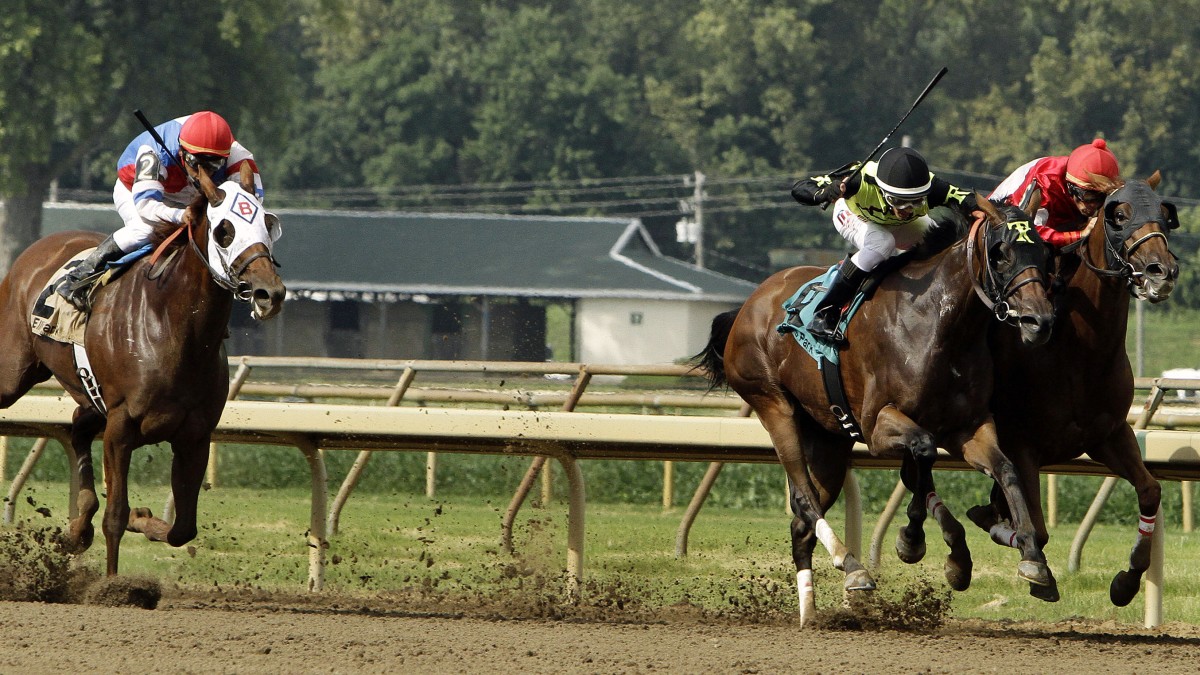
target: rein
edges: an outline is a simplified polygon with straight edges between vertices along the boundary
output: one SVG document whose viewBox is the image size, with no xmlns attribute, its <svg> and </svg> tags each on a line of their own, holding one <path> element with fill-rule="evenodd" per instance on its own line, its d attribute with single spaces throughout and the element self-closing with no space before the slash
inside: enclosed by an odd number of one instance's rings
<svg viewBox="0 0 1200 675">
<path fill-rule="evenodd" d="M 979 280 L 980 274 L 976 272 L 975 249 L 980 227 L 986 222 L 986 216 L 981 216 L 975 220 L 971 227 L 967 241 L 967 267 L 972 286 L 976 293 L 987 309 L 991 310 L 997 320 L 1014 325 L 1020 314 L 1010 306 L 1007 299 L 1016 293 L 1019 289 L 1028 284 L 1043 282 L 1038 276 L 1031 276 L 1014 285 L 1013 281 L 1027 270 L 1037 268 L 1033 265 L 1028 265 L 1014 273 L 1008 281 L 1002 284 L 996 277 L 987 254 L 987 245 L 983 246 L 982 259 L 987 281 L 987 289 Z M 984 231 L 983 235 L 985 239 L 988 232 Z"/>
</svg>

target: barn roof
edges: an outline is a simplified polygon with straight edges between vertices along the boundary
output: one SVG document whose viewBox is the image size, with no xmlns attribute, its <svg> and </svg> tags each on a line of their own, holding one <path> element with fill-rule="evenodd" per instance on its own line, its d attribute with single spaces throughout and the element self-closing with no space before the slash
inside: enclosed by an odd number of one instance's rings
<svg viewBox="0 0 1200 675">
<path fill-rule="evenodd" d="M 742 302 L 756 285 L 662 255 L 638 219 L 300 210 L 280 210 L 285 234 L 276 245 L 276 256 L 282 265 L 281 275 L 290 292 L 319 299 L 330 297 L 404 298 L 424 296 L 475 295 L 560 298 L 608 297 Z M 47 204 L 43 224 L 44 233 L 65 229 L 114 230 L 120 222 L 110 206 Z"/>
</svg>

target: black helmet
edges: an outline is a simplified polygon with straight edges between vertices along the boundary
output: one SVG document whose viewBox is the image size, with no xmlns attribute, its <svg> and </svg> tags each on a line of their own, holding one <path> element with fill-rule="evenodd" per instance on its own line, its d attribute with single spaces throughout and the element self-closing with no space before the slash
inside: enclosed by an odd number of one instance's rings
<svg viewBox="0 0 1200 675">
<path fill-rule="evenodd" d="M 886 150 L 877 162 L 876 181 L 880 189 L 886 194 L 909 198 L 924 196 L 931 190 L 932 178 L 925 160 L 917 151 L 906 147 L 899 147 Z"/>
</svg>

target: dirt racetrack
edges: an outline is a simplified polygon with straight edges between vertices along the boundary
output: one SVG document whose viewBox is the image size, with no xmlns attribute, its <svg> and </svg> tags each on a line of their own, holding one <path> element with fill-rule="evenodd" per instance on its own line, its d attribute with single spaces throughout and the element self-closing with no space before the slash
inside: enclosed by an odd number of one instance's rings
<svg viewBox="0 0 1200 675">
<path fill-rule="evenodd" d="M 1041 624 L 949 620 L 937 630 L 890 630 L 837 627 L 799 629 L 792 619 L 757 622 L 715 620 L 678 608 L 635 617 L 573 618 L 531 618 L 526 609 L 491 606 L 447 607 L 380 598 L 367 600 L 329 595 L 290 595 L 166 590 L 156 610 L 84 604 L 0 603 L 0 673 L 114 672 L 333 673 L 664 673 L 944 672 L 1167 673 L 1195 672 L 1200 665 L 1200 628 L 1174 623 L 1157 629 L 1093 622 Z"/>
</svg>

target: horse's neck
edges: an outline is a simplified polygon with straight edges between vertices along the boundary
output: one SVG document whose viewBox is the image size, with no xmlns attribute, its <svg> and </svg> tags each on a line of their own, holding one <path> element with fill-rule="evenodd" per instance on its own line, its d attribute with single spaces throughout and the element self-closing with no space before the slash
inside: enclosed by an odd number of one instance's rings
<svg viewBox="0 0 1200 675">
<path fill-rule="evenodd" d="M 183 244 L 177 254 L 180 258 L 176 267 L 164 271 L 161 287 L 164 302 L 179 324 L 179 328 L 195 335 L 219 332 L 223 336 L 232 309 L 232 297 L 230 293 L 216 284 L 208 265 L 201 254 L 207 251 L 207 242 L 202 236 Z"/>
<path fill-rule="evenodd" d="M 1104 269 L 1106 265 L 1105 254 L 1105 242 L 1102 235 L 1093 235 L 1087 242 L 1086 250 L 1080 251 L 1088 258 L 1078 266 L 1068 283 L 1065 295 L 1067 314 L 1077 327 L 1075 348 L 1088 350 L 1106 355 L 1117 350 L 1124 352 L 1129 310 L 1129 295 L 1126 289 L 1126 281 L 1123 277 L 1102 275 L 1091 269 L 1088 264 Z"/>
</svg>

